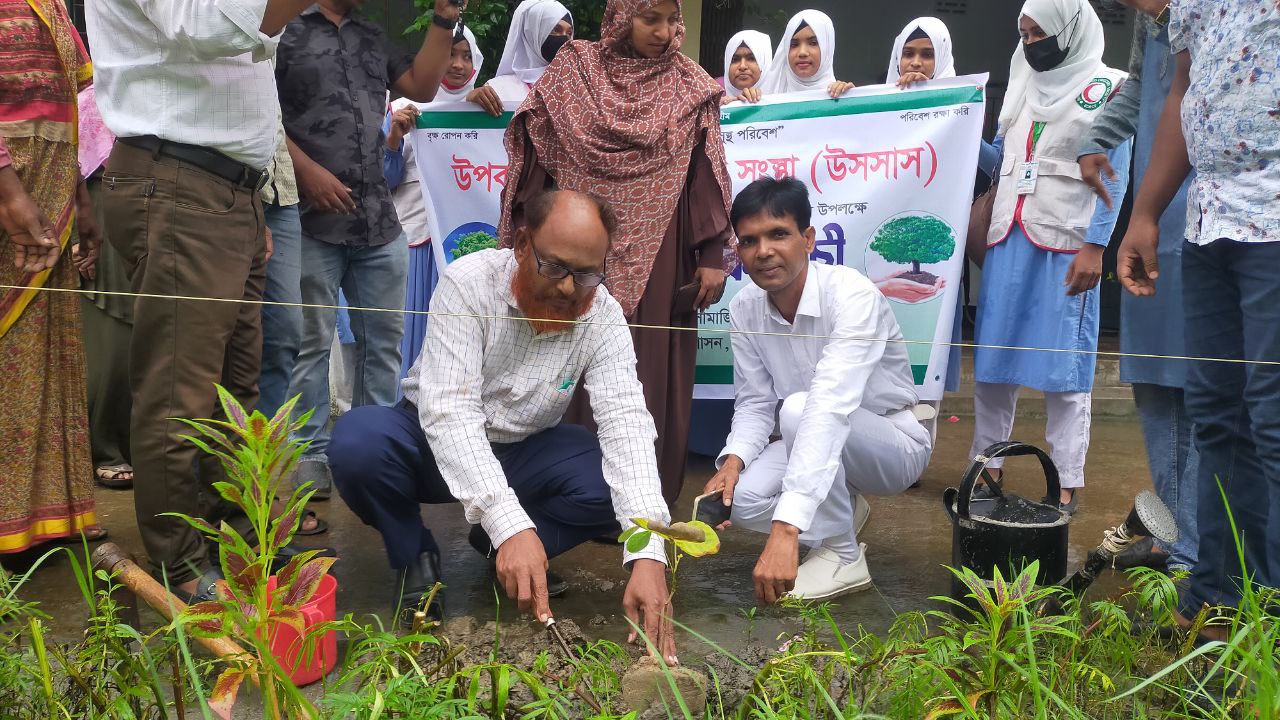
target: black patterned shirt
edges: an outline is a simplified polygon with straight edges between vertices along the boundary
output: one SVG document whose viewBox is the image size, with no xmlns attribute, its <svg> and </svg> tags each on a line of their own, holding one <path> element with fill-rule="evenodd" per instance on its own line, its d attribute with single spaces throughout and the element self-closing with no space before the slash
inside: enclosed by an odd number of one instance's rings
<svg viewBox="0 0 1280 720">
<path fill-rule="evenodd" d="M 402 232 L 382 170 L 384 135 L 382 129 L 389 88 L 413 65 L 413 55 L 396 47 L 380 26 L 352 12 L 337 26 L 314 5 L 288 24 L 282 36 L 277 53 L 276 73 L 284 125 L 288 136 L 313 160 L 328 170 L 350 189 L 357 208 L 350 214 L 323 213 L 313 209 L 305 196 L 300 205 L 303 234 L 334 245 L 375 246 L 393 242 Z"/>
</svg>

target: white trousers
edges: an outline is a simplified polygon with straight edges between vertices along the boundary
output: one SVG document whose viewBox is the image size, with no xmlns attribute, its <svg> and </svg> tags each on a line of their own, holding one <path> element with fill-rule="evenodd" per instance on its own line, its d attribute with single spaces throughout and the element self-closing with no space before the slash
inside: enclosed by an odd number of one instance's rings
<svg viewBox="0 0 1280 720">
<path fill-rule="evenodd" d="M 1061 487 L 1069 489 L 1083 487 L 1085 483 L 1084 468 L 1090 440 L 1091 414 L 1091 393 L 1078 392 L 1060 393 L 1045 392 L 1047 419 L 1046 440 L 1050 448 L 1050 455 L 1059 473 Z M 1011 436 L 1020 386 L 1016 385 L 976 382 L 974 391 L 975 433 L 970 456 L 977 455 L 993 444 L 1009 440 Z M 987 467 L 1000 468 L 1003 464 L 1003 459 L 995 459 Z"/>
<path fill-rule="evenodd" d="M 907 410 L 884 417 L 859 408 L 850 418 L 850 431 L 836 477 L 826 498 L 818 507 L 808 529 L 800 535 L 801 542 L 812 547 L 829 538 L 848 537 L 853 531 L 852 494 L 887 496 L 899 494 L 916 481 L 928 465 L 933 443 L 926 428 Z M 781 495 L 790 452 L 795 440 L 808 393 L 801 392 L 787 397 L 778 413 L 782 440 L 771 443 L 744 471 L 734 491 L 731 521 L 736 526 L 763 533 L 770 532 L 774 511 Z"/>
</svg>

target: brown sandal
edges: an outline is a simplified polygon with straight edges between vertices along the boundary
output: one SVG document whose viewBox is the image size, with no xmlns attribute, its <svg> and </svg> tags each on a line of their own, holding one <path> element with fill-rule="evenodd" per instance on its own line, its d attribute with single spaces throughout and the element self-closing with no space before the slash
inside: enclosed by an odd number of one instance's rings
<svg viewBox="0 0 1280 720">
<path fill-rule="evenodd" d="M 122 490 L 132 489 L 134 469 L 130 464 L 117 464 L 119 465 L 100 466 L 95 469 L 95 482 L 104 488 Z"/>
<path fill-rule="evenodd" d="M 100 526 L 95 526 L 87 528 L 83 528 L 77 531 L 73 531 L 70 535 L 54 539 L 50 541 L 55 544 L 62 545 L 80 545 L 87 542 L 91 544 L 107 540 L 109 536 L 108 531 Z"/>
</svg>

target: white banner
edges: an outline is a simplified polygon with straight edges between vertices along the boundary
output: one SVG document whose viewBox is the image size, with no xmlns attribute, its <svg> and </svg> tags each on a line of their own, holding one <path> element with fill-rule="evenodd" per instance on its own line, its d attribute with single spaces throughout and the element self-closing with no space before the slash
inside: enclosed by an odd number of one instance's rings
<svg viewBox="0 0 1280 720">
<path fill-rule="evenodd" d="M 505 114 L 495 118 L 480 110 L 475 104 L 466 102 L 426 104 L 418 116 L 418 128 L 413 132 L 414 156 L 422 179 L 421 186 L 430 221 L 432 244 L 438 269 L 442 272 L 449 262 L 484 243 L 496 243 L 497 225 L 500 219 L 502 191 L 506 184 L 508 159 L 503 142 L 506 127 L 520 102 L 504 103 Z"/>
<path fill-rule="evenodd" d="M 890 300 L 908 343 L 908 353 L 921 399 L 936 400 L 942 396 L 960 279 L 984 110 L 985 74 L 931 82 L 924 88 L 902 91 L 886 86 L 858 88 L 836 101 L 819 92 L 766 97 L 760 105 L 729 104 L 722 111 L 722 132 L 734 194 L 761 175 L 797 177 L 809 187 L 818 239 L 812 260 L 855 267 L 876 282 Z M 453 260 L 456 254 L 496 234 L 507 164 L 502 137 L 511 112 L 494 119 L 466 103 L 436 105 L 422 113 L 413 140 L 440 268 Z M 739 268 L 730 278 L 722 301 L 701 314 L 696 398 L 732 398 L 732 358 L 727 335 L 729 300 L 749 279 Z"/>
</svg>

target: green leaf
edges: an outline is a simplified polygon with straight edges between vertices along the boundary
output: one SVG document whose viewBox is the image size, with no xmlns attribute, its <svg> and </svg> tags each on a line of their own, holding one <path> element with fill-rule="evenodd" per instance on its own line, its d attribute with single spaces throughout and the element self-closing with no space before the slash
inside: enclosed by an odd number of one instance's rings
<svg viewBox="0 0 1280 720">
<path fill-rule="evenodd" d="M 208 701 L 209 708 L 223 720 L 231 720 L 233 708 L 239 688 L 247 674 L 247 670 L 239 668 L 228 668 L 219 675 Z"/>
<path fill-rule="evenodd" d="M 290 559 L 286 565 L 276 574 L 277 584 L 278 591 L 286 592 L 293 584 L 297 579 L 300 569 L 310 560 L 318 555 L 322 551 L 318 550 L 311 550 L 302 552 Z"/>
<path fill-rule="evenodd" d="M 648 546 L 652 536 L 652 532 L 648 530 L 640 530 L 632 535 L 626 540 L 625 547 L 628 552 L 636 553 L 641 551 Z"/>
<path fill-rule="evenodd" d="M 233 423 L 243 428 L 245 426 L 248 416 L 244 408 L 236 398 L 220 384 L 215 384 L 221 406 L 228 419 Z"/>
<path fill-rule="evenodd" d="M 704 522 L 695 520 L 687 523 L 677 523 L 672 526 L 673 531 L 678 531 L 684 534 L 687 530 L 700 532 L 702 536 L 700 540 L 694 541 L 682 539 L 674 539 L 673 542 L 680 551 L 692 557 L 701 557 L 718 553 L 720 542 L 718 536 L 713 528 Z"/>
<path fill-rule="evenodd" d="M 622 534 L 617 539 L 619 543 L 624 543 L 633 535 L 643 529 L 638 526 L 631 526 L 622 532 Z"/>
<path fill-rule="evenodd" d="M 299 606 L 307 602 L 317 590 L 322 579 L 337 558 L 331 557 L 321 557 L 311 559 L 301 567 L 295 581 L 288 589 L 282 600 L 282 607 Z"/>
</svg>

